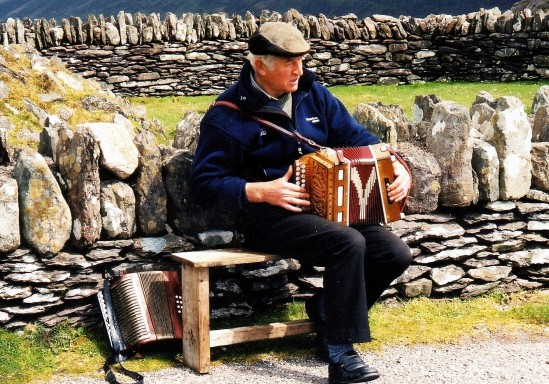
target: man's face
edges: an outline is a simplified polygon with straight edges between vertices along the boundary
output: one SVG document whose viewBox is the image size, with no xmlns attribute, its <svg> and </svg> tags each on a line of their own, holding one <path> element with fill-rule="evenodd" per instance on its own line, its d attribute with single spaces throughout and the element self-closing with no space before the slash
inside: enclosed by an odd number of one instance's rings
<svg viewBox="0 0 549 384">
<path fill-rule="evenodd" d="M 288 58 L 280 57 L 276 57 L 271 69 L 263 63 L 261 64 L 256 74 L 256 80 L 263 90 L 272 96 L 277 98 L 287 93 L 297 91 L 299 79 L 303 75 L 302 62 L 302 57 Z"/>
</svg>

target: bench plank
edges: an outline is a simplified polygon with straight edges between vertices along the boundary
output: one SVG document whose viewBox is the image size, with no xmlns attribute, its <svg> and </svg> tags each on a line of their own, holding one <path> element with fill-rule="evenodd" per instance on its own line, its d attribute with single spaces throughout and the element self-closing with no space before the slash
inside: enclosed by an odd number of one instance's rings
<svg viewBox="0 0 549 384">
<path fill-rule="evenodd" d="M 172 259 L 186 265 L 192 266 L 196 268 L 235 265 L 255 263 L 269 261 L 274 261 L 283 259 L 284 257 L 274 254 L 268 254 L 236 248 L 229 248 L 225 249 L 215 249 L 198 251 L 178 252 L 171 255 Z"/>
<path fill-rule="evenodd" d="M 212 330 L 210 333 L 210 347 L 222 346 L 253 341 L 273 339 L 302 334 L 307 334 L 313 332 L 314 322 L 307 320 L 297 320 L 293 321 L 241 327 L 229 329 Z"/>
</svg>

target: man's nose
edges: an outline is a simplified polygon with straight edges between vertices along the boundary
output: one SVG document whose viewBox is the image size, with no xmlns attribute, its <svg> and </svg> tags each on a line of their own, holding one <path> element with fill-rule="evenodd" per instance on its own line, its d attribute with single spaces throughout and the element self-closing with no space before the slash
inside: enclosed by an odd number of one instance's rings
<svg viewBox="0 0 549 384">
<path fill-rule="evenodd" d="M 301 61 L 297 61 L 294 65 L 293 72 L 299 76 L 301 76 L 303 73 L 302 63 Z"/>
</svg>

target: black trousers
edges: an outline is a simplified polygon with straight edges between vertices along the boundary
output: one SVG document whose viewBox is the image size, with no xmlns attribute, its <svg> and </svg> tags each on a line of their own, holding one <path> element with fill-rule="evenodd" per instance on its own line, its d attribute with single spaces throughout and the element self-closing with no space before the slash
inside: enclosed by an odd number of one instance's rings
<svg viewBox="0 0 549 384">
<path fill-rule="evenodd" d="M 348 227 L 311 214 L 290 212 L 286 210 L 266 204 L 253 204 L 241 215 L 239 228 L 244 236 L 247 247 L 258 250 L 285 254 L 302 262 L 325 267 L 323 282 L 326 305 L 326 322 L 325 337 L 328 343 L 337 344 L 366 342 L 371 340 L 368 316 L 368 310 L 378 299 L 391 282 L 405 271 L 411 262 L 411 253 L 409 247 L 399 238 L 384 227 L 378 226 Z"/>
</svg>

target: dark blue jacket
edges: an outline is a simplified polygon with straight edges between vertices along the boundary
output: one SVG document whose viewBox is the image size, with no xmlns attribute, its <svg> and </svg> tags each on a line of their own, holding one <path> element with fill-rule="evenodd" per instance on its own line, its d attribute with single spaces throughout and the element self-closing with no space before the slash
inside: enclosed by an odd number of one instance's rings
<svg viewBox="0 0 549 384">
<path fill-rule="evenodd" d="M 245 195 L 245 185 L 247 181 L 267 181 L 279 178 L 287 172 L 290 165 L 303 154 L 314 152 L 314 148 L 305 143 L 301 143 L 249 118 L 239 112 L 224 106 L 214 106 L 208 110 L 201 122 L 200 134 L 191 174 L 191 193 L 194 200 L 202 206 L 212 208 L 219 207 L 235 212 L 249 204 Z M 271 100 L 263 93 L 254 88 L 251 83 L 252 66 L 247 61 L 242 70 L 239 81 L 231 86 L 216 99 L 234 102 L 246 113 L 255 115 L 279 125 L 290 131 L 295 129 L 302 135 L 323 146 L 334 147 L 368 145 L 378 143 L 378 139 L 355 121 L 340 101 L 335 98 L 325 87 L 316 82 L 314 73 L 305 69 L 299 83 L 298 90 L 292 94 L 293 120 L 283 111 L 275 100 Z"/>
</svg>

